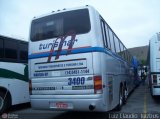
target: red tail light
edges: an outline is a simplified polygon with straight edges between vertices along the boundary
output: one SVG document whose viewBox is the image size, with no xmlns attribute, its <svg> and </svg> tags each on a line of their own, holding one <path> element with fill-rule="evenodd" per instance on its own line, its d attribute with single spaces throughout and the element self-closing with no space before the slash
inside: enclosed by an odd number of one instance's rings
<svg viewBox="0 0 160 119">
<path fill-rule="evenodd" d="M 32 82 L 33 81 L 29 80 L 29 94 L 32 95 Z"/>
<path fill-rule="evenodd" d="M 102 93 L 102 77 L 100 76 L 94 76 L 94 90 L 95 94 Z"/>
</svg>

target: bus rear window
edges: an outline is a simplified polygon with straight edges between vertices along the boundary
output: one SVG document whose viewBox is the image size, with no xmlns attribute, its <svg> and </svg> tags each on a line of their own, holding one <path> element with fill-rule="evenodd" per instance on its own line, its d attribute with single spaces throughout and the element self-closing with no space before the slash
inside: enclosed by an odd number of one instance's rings
<svg viewBox="0 0 160 119">
<path fill-rule="evenodd" d="M 69 32 L 69 31 L 73 31 L 77 34 L 83 34 L 89 32 L 91 28 L 90 22 L 88 9 L 82 9 L 78 10 L 71 11 L 55 14 L 48 16 L 33 20 L 31 26 L 31 35 L 30 37 L 31 41 L 36 41 L 48 39 L 53 38 L 60 36 L 62 36 Z"/>
</svg>

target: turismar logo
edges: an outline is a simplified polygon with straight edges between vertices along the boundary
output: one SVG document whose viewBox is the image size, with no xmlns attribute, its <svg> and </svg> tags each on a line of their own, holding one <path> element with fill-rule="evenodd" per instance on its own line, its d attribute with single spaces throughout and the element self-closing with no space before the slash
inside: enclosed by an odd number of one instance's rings
<svg viewBox="0 0 160 119">
<path fill-rule="evenodd" d="M 73 47 L 75 41 L 76 41 L 75 37 L 76 39 L 76 33 L 73 31 L 69 31 L 66 35 L 58 37 L 56 40 L 56 42 L 59 38 L 60 40 L 60 42 L 58 48 L 57 54 L 55 58 L 55 60 L 59 59 L 60 54 L 62 50 L 62 48 L 66 38 L 69 36 L 71 36 L 70 44 L 68 46 L 68 50 L 66 54 L 66 55 L 70 54 Z M 52 61 L 51 60 L 52 55 L 54 51 L 55 46 L 52 46 L 50 50 L 50 54 L 47 61 L 48 62 Z"/>
</svg>

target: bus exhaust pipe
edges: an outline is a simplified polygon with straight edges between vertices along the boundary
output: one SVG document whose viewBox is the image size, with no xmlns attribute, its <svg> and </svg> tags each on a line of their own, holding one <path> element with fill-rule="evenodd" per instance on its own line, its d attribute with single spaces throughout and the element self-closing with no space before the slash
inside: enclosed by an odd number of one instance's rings
<svg viewBox="0 0 160 119">
<path fill-rule="evenodd" d="M 89 105 L 89 110 L 92 111 L 96 108 L 95 107 L 94 105 Z"/>
</svg>

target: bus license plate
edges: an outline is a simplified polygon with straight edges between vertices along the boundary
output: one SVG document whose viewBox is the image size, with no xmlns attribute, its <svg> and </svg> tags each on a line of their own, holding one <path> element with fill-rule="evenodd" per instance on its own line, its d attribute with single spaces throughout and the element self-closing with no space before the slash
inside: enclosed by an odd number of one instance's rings
<svg viewBox="0 0 160 119">
<path fill-rule="evenodd" d="M 73 109 L 73 104 L 72 103 L 60 102 L 52 102 L 54 103 L 50 103 L 50 108 L 59 109 Z"/>
<path fill-rule="evenodd" d="M 58 108 L 63 109 L 67 109 L 68 108 L 68 104 L 66 103 L 61 102 L 57 102 L 56 104 L 55 102 L 55 107 Z"/>
</svg>

